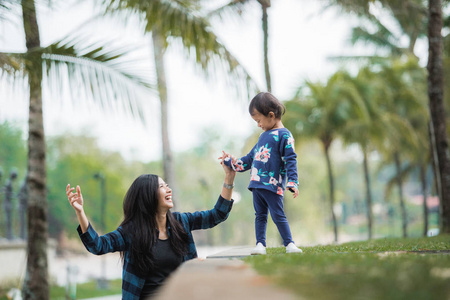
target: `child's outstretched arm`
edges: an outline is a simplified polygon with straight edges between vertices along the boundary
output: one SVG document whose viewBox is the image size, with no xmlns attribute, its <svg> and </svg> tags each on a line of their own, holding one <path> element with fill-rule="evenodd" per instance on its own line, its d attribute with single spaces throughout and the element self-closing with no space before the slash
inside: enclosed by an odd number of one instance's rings
<svg viewBox="0 0 450 300">
<path fill-rule="evenodd" d="M 73 192 L 75 189 L 70 187 L 69 183 L 66 188 L 66 194 L 68 198 L 70 204 L 74 209 L 76 213 L 82 232 L 84 233 L 88 230 L 89 222 L 85 214 L 83 206 L 84 203 L 82 194 L 81 193 L 81 188 L 78 186 L 76 187 L 76 193 Z"/>
</svg>

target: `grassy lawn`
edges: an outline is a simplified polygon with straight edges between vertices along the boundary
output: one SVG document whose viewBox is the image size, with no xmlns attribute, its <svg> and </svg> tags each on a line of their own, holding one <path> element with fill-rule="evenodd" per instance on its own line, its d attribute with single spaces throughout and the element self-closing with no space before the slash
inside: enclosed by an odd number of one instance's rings
<svg viewBox="0 0 450 300">
<path fill-rule="evenodd" d="M 261 274 L 269 277 L 281 286 L 291 290 L 302 299 L 309 299 L 450 299 L 450 235 L 427 238 L 412 238 L 406 239 L 392 238 L 361 242 L 355 242 L 338 245 L 303 247 L 304 254 L 285 254 L 284 248 L 268 248 L 268 255 L 247 257 L 245 261 L 251 265 Z"/>
<path fill-rule="evenodd" d="M 122 280 L 120 279 L 109 281 L 109 288 L 104 290 L 97 289 L 97 285 L 96 281 L 92 281 L 76 285 L 76 298 L 79 299 L 98 297 L 104 296 L 121 294 L 121 288 Z M 65 287 L 55 286 L 50 286 L 50 299 L 55 300 L 66 300 L 65 293 Z M 7 300 L 6 294 L 10 288 L 0 286 L 0 300 Z"/>
<path fill-rule="evenodd" d="M 121 294 L 121 288 L 122 280 L 118 279 L 109 281 L 108 289 L 97 289 L 97 281 L 92 281 L 77 285 L 76 290 L 76 298 L 79 299 L 98 297 Z M 65 300 L 65 287 L 52 286 L 50 292 L 50 299 L 55 300 Z"/>
</svg>

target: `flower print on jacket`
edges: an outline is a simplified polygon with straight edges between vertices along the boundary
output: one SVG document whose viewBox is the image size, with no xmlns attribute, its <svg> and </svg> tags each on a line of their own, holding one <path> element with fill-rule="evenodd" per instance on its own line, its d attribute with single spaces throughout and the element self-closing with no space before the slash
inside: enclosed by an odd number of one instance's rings
<svg viewBox="0 0 450 300">
<path fill-rule="evenodd" d="M 270 178 L 269 180 L 269 184 L 275 185 L 275 187 L 278 183 L 278 181 L 272 176 L 274 176 L 274 172 L 270 172 L 269 174 Z"/>
<path fill-rule="evenodd" d="M 283 136 L 287 141 L 286 148 L 291 148 L 291 146 L 294 151 L 295 151 L 295 141 L 292 135 L 286 134 Z"/>
<path fill-rule="evenodd" d="M 270 158 L 270 154 L 271 148 L 267 148 L 268 144 L 265 145 L 267 146 L 261 146 L 258 151 L 257 151 L 255 155 L 254 160 L 259 161 L 266 163 L 269 159 Z"/>
<path fill-rule="evenodd" d="M 260 176 L 258 176 L 258 169 L 257 169 L 253 167 L 251 171 L 251 181 L 260 181 Z"/>
<path fill-rule="evenodd" d="M 270 177 L 269 184 L 277 185 L 278 183 L 278 182 L 274 177 Z"/>
<path fill-rule="evenodd" d="M 234 165 L 235 172 L 236 171 L 243 171 L 246 165 L 241 159 L 238 159 Z"/>
<path fill-rule="evenodd" d="M 278 187 L 277 194 L 280 195 L 284 195 L 283 189 L 280 187 Z"/>
<path fill-rule="evenodd" d="M 244 170 L 245 166 L 248 166 L 240 159 L 238 159 L 235 164 L 232 162 L 230 157 L 228 157 L 223 161 L 228 162 L 229 162 L 229 164 L 234 171 L 240 172 Z"/>
<path fill-rule="evenodd" d="M 279 140 L 279 136 L 278 132 L 279 134 L 278 130 L 271 132 L 271 134 L 274 139 L 274 140 L 278 142 Z"/>
</svg>

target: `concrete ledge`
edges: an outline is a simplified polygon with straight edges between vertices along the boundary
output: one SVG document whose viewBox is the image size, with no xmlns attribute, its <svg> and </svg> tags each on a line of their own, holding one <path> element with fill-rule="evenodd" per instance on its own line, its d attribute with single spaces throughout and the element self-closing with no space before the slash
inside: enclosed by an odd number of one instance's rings
<svg viewBox="0 0 450 300">
<path fill-rule="evenodd" d="M 26 241 L 17 239 L 13 240 L 2 240 L 0 243 L 0 264 L 1 268 L 0 273 L 0 281 L 18 281 L 24 278 L 27 260 L 27 245 Z M 56 255 L 56 249 L 55 251 L 56 243 L 54 240 L 48 240 L 48 252 L 47 250 L 49 264 Z"/>
<path fill-rule="evenodd" d="M 251 255 L 251 251 L 254 247 L 255 246 L 249 247 L 251 246 L 243 246 L 239 247 L 236 247 L 225 250 L 212 255 L 207 256 L 208 259 L 219 258 L 243 258 Z"/>
<path fill-rule="evenodd" d="M 189 300 L 225 300 L 233 299 L 260 300 L 265 299 L 276 300 L 293 300 L 298 298 L 291 293 L 273 285 L 267 278 L 259 275 L 250 267 L 241 260 L 234 258 L 219 258 L 200 260 L 197 259 L 186 262 L 168 278 L 166 282 L 154 300 L 178 299 Z"/>
</svg>

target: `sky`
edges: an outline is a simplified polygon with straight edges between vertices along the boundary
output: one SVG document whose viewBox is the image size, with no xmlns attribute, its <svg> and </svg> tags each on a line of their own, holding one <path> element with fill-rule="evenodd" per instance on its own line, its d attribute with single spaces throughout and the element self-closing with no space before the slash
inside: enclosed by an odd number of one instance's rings
<svg viewBox="0 0 450 300">
<path fill-rule="evenodd" d="M 357 24 L 356 19 L 335 9 L 324 10 L 327 0 L 275 0 L 269 10 L 269 57 L 272 79 L 272 93 L 281 100 L 289 99 L 304 80 L 323 81 L 339 68 L 339 64 L 328 60 L 330 56 L 361 54 L 361 49 L 351 46 L 349 42 L 351 28 Z M 225 136 L 235 139 L 244 139 L 258 128 L 247 112 L 248 99 L 239 98 L 225 82 L 225 76 L 219 73 L 215 79 L 206 79 L 178 47 L 170 47 L 165 57 L 169 102 L 169 131 L 173 152 L 181 152 L 197 145 L 204 136 L 204 130 L 213 128 Z M 75 134 L 85 133 L 97 137 L 100 145 L 106 149 L 120 152 L 126 158 L 145 162 L 161 158 L 161 145 L 159 103 L 154 93 L 141 93 L 142 101 L 150 121 L 145 126 L 129 118 L 105 115 L 97 108 L 85 105 L 83 101 L 70 102 L 63 99 L 54 99 L 50 90 L 44 89 L 44 114 L 46 135 L 50 136 L 68 133 Z M 262 47 L 261 10 L 259 5 L 250 5 L 241 18 L 227 18 L 213 21 L 213 27 L 222 42 L 247 70 L 261 89 L 265 90 Z M 136 45 L 135 57 L 142 63 L 135 67 L 153 71 L 153 60 L 149 36 L 144 36 L 138 31 L 138 26 L 131 21 L 125 27 L 116 21 L 101 21 L 83 27 L 93 41 L 113 41 L 119 45 Z M 41 44 L 45 46 L 63 37 L 85 23 L 95 12 L 86 0 L 83 4 L 60 6 L 55 12 L 40 6 L 38 18 L 41 34 Z M 4 82 L 0 87 L 0 122 L 6 120 L 14 122 L 26 130 L 28 107 L 24 89 L 9 91 Z M 13 24 L 2 24 L 0 31 L 0 51 L 25 51 L 23 32 Z"/>
</svg>

